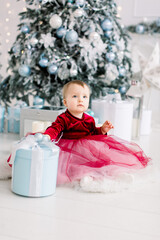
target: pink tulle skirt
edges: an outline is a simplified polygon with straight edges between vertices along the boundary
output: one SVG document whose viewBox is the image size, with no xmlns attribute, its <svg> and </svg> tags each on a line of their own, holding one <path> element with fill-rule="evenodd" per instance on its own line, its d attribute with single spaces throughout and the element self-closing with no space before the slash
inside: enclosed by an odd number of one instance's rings
<svg viewBox="0 0 160 240">
<path fill-rule="evenodd" d="M 122 173 L 128 173 L 142 169 L 146 167 L 151 160 L 150 158 L 146 156 L 142 149 L 136 144 L 132 142 L 129 142 L 111 135 L 93 135 L 95 136 L 90 136 L 80 139 L 61 139 L 57 145 L 60 147 L 60 151 L 58 171 L 58 175 L 57 184 L 63 184 L 79 180 L 86 176 L 90 176 L 96 179 L 110 178 L 114 178 Z"/>
</svg>

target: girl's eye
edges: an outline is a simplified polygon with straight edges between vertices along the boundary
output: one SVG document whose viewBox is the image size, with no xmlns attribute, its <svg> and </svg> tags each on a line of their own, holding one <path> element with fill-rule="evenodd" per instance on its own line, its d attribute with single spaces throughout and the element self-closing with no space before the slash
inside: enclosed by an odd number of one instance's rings
<svg viewBox="0 0 160 240">
<path fill-rule="evenodd" d="M 73 95 L 73 98 L 76 98 L 77 96 L 78 95 Z"/>
<path fill-rule="evenodd" d="M 83 98 L 87 98 L 88 97 L 84 95 Z"/>
</svg>

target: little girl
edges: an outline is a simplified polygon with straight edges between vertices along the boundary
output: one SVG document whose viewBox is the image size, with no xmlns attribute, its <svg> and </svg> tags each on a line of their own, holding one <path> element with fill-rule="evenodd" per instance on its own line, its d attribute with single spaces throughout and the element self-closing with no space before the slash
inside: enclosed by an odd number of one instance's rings
<svg viewBox="0 0 160 240">
<path fill-rule="evenodd" d="M 139 146 L 135 144 L 107 134 L 109 130 L 113 128 L 113 126 L 108 120 L 100 127 L 96 127 L 95 124 L 94 118 L 84 113 L 87 109 L 89 104 L 90 90 L 86 83 L 76 80 L 77 81 L 72 81 L 66 84 L 63 89 L 63 102 L 67 109 L 66 111 L 58 116 L 55 122 L 44 132 L 52 141 L 60 139 L 57 144 L 60 148 L 59 164 L 58 169 L 58 176 L 57 183 L 60 184 L 78 182 L 85 191 L 85 184 L 92 183 L 101 182 L 105 179 L 114 181 L 117 179 L 128 178 L 129 181 L 132 180 L 132 174 L 138 170 L 146 167 L 151 159 L 147 157 Z M 95 191 L 102 191 L 99 189 L 95 189 Z"/>
</svg>

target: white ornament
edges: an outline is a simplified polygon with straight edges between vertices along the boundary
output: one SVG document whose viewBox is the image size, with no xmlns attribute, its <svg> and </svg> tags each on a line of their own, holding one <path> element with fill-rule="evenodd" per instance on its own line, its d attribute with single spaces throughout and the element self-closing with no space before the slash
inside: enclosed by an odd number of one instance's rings
<svg viewBox="0 0 160 240">
<path fill-rule="evenodd" d="M 62 21 L 61 16 L 60 18 L 57 14 L 53 14 L 55 15 L 51 15 L 53 16 L 51 17 L 49 22 L 50 24 L 53 29 L 57 29 L 62 25 Z"/>
<path fill-rule="evenodd" d="M 100 40 L 100 35 L 96 32 L 91 32 L 89 35 L 89 39 L 95 41 L 93 40 L 97 41 Z"/>
<path fill-rule="evenodd" d="M 82 17 L 84 14 L 84 10 L 81 8 L 76 9 L 73 13 L 75 18 Z"/>
</svg>

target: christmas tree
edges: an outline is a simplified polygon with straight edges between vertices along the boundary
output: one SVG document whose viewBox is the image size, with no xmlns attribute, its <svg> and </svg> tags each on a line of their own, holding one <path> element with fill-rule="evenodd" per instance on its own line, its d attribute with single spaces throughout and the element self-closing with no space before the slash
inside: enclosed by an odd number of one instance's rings
<svg viewBox="0 0 160 240">
<path fill-rule="evenodd" d="M 97 97 L 105 91 L 110 91 L 119 90 L 123 96 L 130 86 L 131 66 L 131 61 L 127 50 L 129 36 L 126 31 L 121 25 L 117 16 L 117 8 L 116 3 L 112 0 L 26 0 L 27 7 L 25 11 L 20 13 L 20 23 L 18 26 L 19 33 L 9 53 L 10 59 L 8 68 L 12 73 L 5 78 L 0 86 L 0 96 L 5 103 L 9 103 L 12 98 L 21 99 L 29 104 L 29 95 L 43 97 L 49 104 L 56 105 L 62 105 L 62 100 L 61 90 L 64 84 L 71 80 L 78 79 L 87 83 L 91 87 L 92 93 L 92 97 Z"/>
</svg>

